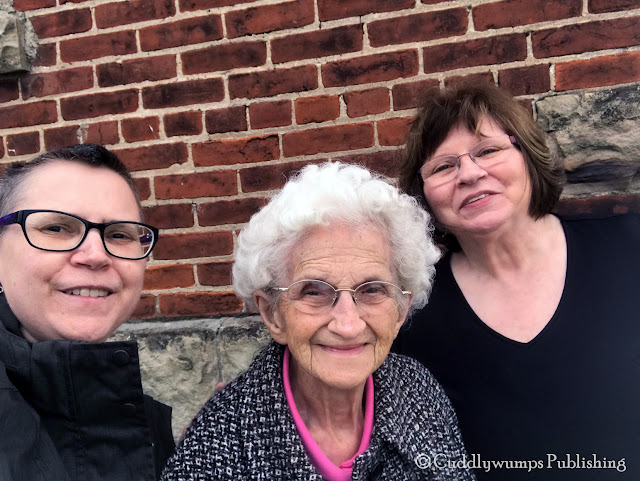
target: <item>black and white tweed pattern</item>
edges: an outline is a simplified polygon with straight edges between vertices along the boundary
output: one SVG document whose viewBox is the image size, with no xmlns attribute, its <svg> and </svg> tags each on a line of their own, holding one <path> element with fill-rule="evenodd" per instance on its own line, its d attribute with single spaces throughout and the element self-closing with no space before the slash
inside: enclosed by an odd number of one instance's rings
<svg viewBox="0 0 640 481">
<path fill-rule="evenodd" d="M 229 480 L 323 480 L 308 459 L 286 402 L 281 372 L 284 348 L 273 342 L 261 351 L 247 371 L 208 401 L 193 421 L 176 453 L 170 460 L 163 474 L 162 481 Z M 375 424 L 370 447 L 354 461 L 353 480 L 474 480 L 471 470 L 445 466 L 463 459 L 465 453 L 454 412 L 442 389 L 428 371 L 413 359 L 391 354 L 374 374 L 375 404 L 374 413 Z M 415 461 L 421 452 L 433 459 L 437 455 L 442 469 L 419 469 Z"/>
</svg>

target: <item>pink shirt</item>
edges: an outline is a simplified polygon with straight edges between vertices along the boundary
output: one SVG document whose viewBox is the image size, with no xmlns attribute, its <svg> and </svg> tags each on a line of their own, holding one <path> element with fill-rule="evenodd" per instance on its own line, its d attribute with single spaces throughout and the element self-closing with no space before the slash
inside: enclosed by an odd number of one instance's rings
<svg viewBox="0 0 640 481">
<path fill-rule="evenodd" d="M 365 387 L 365 401 L 364 424 L 361 443 L 357 452 L 352 458 L 337 466 L 331 462 L 317 444 L 306 427 L 297 409 L 291 389 L 289 378 L 289 365 L 290 353 L 287 346 L 284 353 L 283 366 L 283 382 L 287 402 L 306 451 L 311 462 L 320 474 L 329 481 L 347 481 L 351 479 L 354 459 L 368 448 L 373 427 L 374 395 L 372 374 L 368 377 Z"/>
</svg>

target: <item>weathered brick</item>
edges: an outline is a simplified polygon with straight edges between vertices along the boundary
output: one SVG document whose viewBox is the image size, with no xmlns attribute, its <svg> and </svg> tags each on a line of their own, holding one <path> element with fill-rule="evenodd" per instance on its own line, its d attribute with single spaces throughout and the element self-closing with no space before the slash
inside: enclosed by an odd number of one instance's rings
<svg viewBox="0 0 640 481">
<path fill-rule="evenodd" d="M 372 122 L 350 124 L 322 127 L 296 132 L 291 132 L 283 134 L 283 151 L 285 157 L 290 157 L 302 155 L 311 155 L 319 153 L 361 149 L 373 146 L 374 142 L 374 127 Z"/>
<path fill-rule="evenodd" d="M 232 11 L 224 15 L 228 38 L 232 38 L 292 28 L 297 28 L 311 24 L 314 20 L 314 0 L 295 0 L 276 4 L 259 6 L 241 10 Z"/>
<path fill-rule="evenodd" d="M 121 31 L 111 33 L 80 37 L 61 41 L 60 44 L 60 57 L 63 62 L 70 62 L 88 60 L 115 55 L 122 55 L 135 53 L 137 49 L 135 35 L 135 31 Z"/>
<path fill-rule="evenodd" d="M 13 0 L 13 8 L 17 11 L 24 11 L 52 7 L 56 5 L 56 0 Z"/>
<path fill-rule="evenodd" d="M 151 295 L 142 295 L 131 317 L 133 319 L 143 319 L 152 318 L 156 316 L 156 300 L 155 296 Z"/>
<path fill-rule="evenodd" d="M 336 119 L 340 116 L 340 108 L 339 97 L 335 95 L 319 95 L 321 96 L 308 97 L 296 99 L 294 105 L 296 120 L 297 124 L 302 124 L 314 122 L 323 122 Z"/>
<path fill-rule="evenodd" d="M 184 73 L 189 75 L 200 73 L 230 70 L 235 68 L 254 67 L 264 65 L 266 61 L 266 43 L 262 41 L 255 41 L 251 42 L 242 42 L 217 45 L 202 49 L 189 51 L 181 54 Z"/>
<path fill-rule="evenodd" d="M 7 135 L 7 151 L 10 156 L 16 156 L 36 153 L 40 151 L 40 141 L 38 132 L 27 132 L 29 133 L 24 133 L 12 135 Z"/>
<path fill-rule="evenodd" d="M 200 204 L 197 209 L 199 224 L 203 226 L 209 226 L 229 224 L 235 224 L 248 222 L 252 215 L 265 205 L 268 199 L 262 198 L 242 198 L 244 199 L 224 200 Z"/>
<path fill-rule="evenodd" d="M 265 102 L 251 104 L 249 108 L 249 116 L 252 129 L 256 129 L 291 125 L 292 119 L 291 101 L 286 100 L 281 101 Z"/>
<path fill-rule="evenodd" d="M 318 30 L 300 34 L 295 34 L 271 40 L 271 58 L 274 63 L 278 63 L 336 55 L 352 52 L 361 51 L 363 47 L 363 32 L 362 25 L 351 25 L 328 29 Z"/>
<path fill-rule="evenodd" d="M 475 29 L 479 31 L 534 24 L 540 22 L 552 21 L 581 16 L 582 10 L 582 0 L 503 0 L 496 2 L 474 6 L 472 12 Z"/>
<path fill-rule="evenodd" d="M 195 285 L 195 279 L 193 266 L 189 264 L 173 264 L 171 265 L 165 265 L 149 267 L 145 270 L 144 285 L 144 290 L 170 289 L 180 287 L 189 287 Z"/>
<path fill-rule="evenodd" d="M 321 67 L 323 82 L 325 87 L 331 87 L 387 81 L 417 75 L 419 67 L 418 60 L 418 55 L 416 50 L 399 51 L 372 55 L 327 63 Z"/>
<path fill-rule="evenodd" d="M 337 158 L 334 160 L 346 163 L 350 163 L 363 166 L 370 170 L 392 178 L 399 176 L 399 168 L 401 164 L 400 159 L 400 150 L 384 150 L 372 153 L 351 155 Z"/>
<path fill-rule="evenodd" d="M 203 129 L 202 112 L 198 111 L 191 111 L 187 112 L 182 112 L 167 114 L 163 117 L 166 136 L 193 135 L 197 135 L 201 133 Z"/>
<path fill-rule="evenodd" d="M 108 121 L 89 124 L 78 125 L 78 124 L 49 129 L 44 130 L 44 141 L 46 150 L 50 150 L 56 148 L 78 143 L 93 143 L 103 145 L 110 145 L 119 143 L 119 138 L 117 121 Z"/>
<path fill-rule="evenodd" d="M 368 29 L 369 39 L 372 46 L 377 47 L 396 44 L 426 41 L 461 35 L 467 31 L 468 25 L 468 17 L 466 8 L 459 8 L 418 14 L 375 21 L 368 23 Z"/>
<path fill-rule="evenodd" d="M 55 101 L 44 101 L 42 102 L 28 103 L 2 108 L 0 108 L 0 129 L 31 126 L 36 125 L 49 124 L 57 121 L 57 113 Z"/>
<path fill-rule="evenodd" d="M 19 97 L 18 79 L 14 78 L 0 78 L 0 103 L 7 102 L 18 99 Z"/>
<path fill-rule="evenodd" d="M 178 0 L 180 11 L 194 11 L 214 8 L 228 6 L 235 6 L 242 3 L 247 3 L 255 1 L 253 0 Z"/>
<path fill-rule="evenodd" d="M 546 92 L 550 90 L 550 74 L 548 65 L 534 65 L 536 66 L 525 67 L 503 70 L 499 71 L 498 78 L 498 84 L 514 96 L 527 95 Z"/>
<path fill-rule="evenodd" d="M 142 94 L 143 104 L 145 108 L 162 108 L 214 102 L 221 101 L 224 97 L 224 90 L 223 81 L 217 78 L 184 81 L 148 87 L 142 89 Z"/>
<path fill-rule="evenodd" d="M 205 119 L 206 129 L 208 133 L 221 133 L 235 131 L 246 131 L 248 127 L 246 116 L 246 108 L 242 106 L 229 107 L 229 108 L 209 110 L 205 113 Z"/>
<path fill-rule="evenodd" d="M 390 103 L 389 90 L 383 86 L 378 88 L 354 92 L 348 92 L 343 95 L 347 110 L 348 117 L 359 117 L 374 114 L 382 113 L 390 110 Z"/>
<path fill-rule="evenodd" d="M 185 163 L 188 159 L 188 154 L 187 147 L 184 143 L 156 144 L 149 146 L 115 150 L 114 151 L 122 160 L 131 171 L 147 170 L 165 168 L 171 165 Z"/>
<path fill-rule="evenodd" d="M 39 44 L 38 47 L 36 57 L 33 61 L 32 64 L 33 67 L 38 67 L 51 66 L 56 64 L 57 56 L 57 52 L 56 43 L 43 44 Z"/>
<path fill-rule="evenodd" d="M 92 28 L 92 21 L 90 9 L 87 8 L 83 9 L 65 10 L 55 13 L 37 16 L 31 16 L 29 19 L 39 39 L 61 36 L 85 32 Z"/>
<path fill-rule="evenodd" d="M 419 105 L 420 100 L 427 90 L 438 87 L 439 83 L 436 79 L 429 79 L 420 81 L 407 83 L 397 84 L 392 87 L 393 106 L 394 110 L 403 110 L 415 108 Z"/>
<path fill-rule="evenodd" d="M 494 80 L 493 75 L 489 70 L 484 72 L 478 72 L 470 74 L 450 76 L 445 78 L 444 82 L 445 88 L 454 88 L 461 85 L 471 83 L 485 82 L 490 83 L 495 83 Z"/>
<path fill-rule="evenodd" d="M 226 255 L 230 255 L 233 251 L 233 240 L 231 232 L 225 231 L 211 231 L 207 232 L 202 232 L 182 234 L 166 234 L 160 237 L 156 246 L 153 252 L 154 259 L 161 259 L 165 260 L 174 259 L 186 259 Z"/>
<path fill-rule="evenodd" d="M 158 228 L 163 229 L 188 228 L 194 226 L 194 216 L 191 204 L 182 203 L 180 204 L 166 204 L 149 206 L 143 209 L 146 222 Z"/>
<path fill-rule="evenodd" d="M 233 195 L 238 193 L 236 172 L 231 170 L 221 171 L 201 172 L 189 174 L 168 175 L 164 176 L 157 176 L 154 181 L 156 198 L 161 199 L 195 198 L 202 197 L 213 197 Z"/>
<path fill-rule="evenodd" d="M 116 2 L 105 4 L 98 4 L 95 8 L 95 17 L 98 28 L 107 28 L 122 25 L 174 16 L 176 12 L 173 0 L 131 0 L 124 2 Z"/>
<path fill-rule="evenodd" d="M 237 139 L 232 139 L 216 140 L 192 145 L 193 162 L 197 166 L 205 166 L 228 165 L 246 163 L 262 162 L 279 158 L 280 156 L 279 144 L 277 135 L 262 137 L 253 137 Z"/>
<path fill-rule="evenodd" d="M 65 120 L 71 120 L 96 117 L 104 115 L 115 114 L 119 114 L 127 112 L 134 112 L 138 107 L 138 95 L 137 90 L 131 90 L 97 93 L 68 98 L 64 98 L 60 101 L 62 115 Z"/>
<path fill-rule="evenodd" d="M 318 86 L 318 79 L 316 67 L 312 65 L 308 65 L 286 69 L 279 69 L 234 75 L 229 78 L 229 90 L 231 98 L 256 98 L 274 96 L 279 94 L 315 90 Z"/>
<path fill-rule="evenodd" d="M 371 13 L 387 12 L 408 9 L 414 7 L 415 0 L 351 0 L 347 1 L 341 0 L 318 0 L 318 5 L 319 17 L 321 21 L 333 20 L 342 18 L 362 16 Z"/>
<path fill-rule="evenodd" d="M 404 117 L 400 118 L 390 118 L 377 121 L 378 140 L 381 146 L 399 146 L 405 143 L 412 119 L 412 117 Z"/>
<path fill-rule="evenodd" d="M 195 316 L 212 315 L 223 315 L 236 314 L 241 312 L 243 303 L 241 299 L 231 292 L 226 293 L 212 292 L 202 292 L 200 293 L 181 293 L 160 295 L 159 298 L 160 311 L 162 315 L 169 317 Z"/>
<path fill-rule="evenodd" d="M 638 0 L 589 0 L 588 5 L 588 11 L 591 13 L 602 13 L 620 11 L 625 10 L 634 9 L 638 8 Z"/>
<path fill-rule="evenodd" d="M 93 69 L 88 66 L 54 71 L 46 73 L 31 74 L 20 79 L 23 99 L 28 99 L 32 97 L 39 97 L 77 91 L 87 89 L 93 87 Z"/>
<path fill-rule="evenodd" d="M 578 24 L 539 31 L 532 34 L 532 44 L 534 56 L 538 58 L 543 58 L 573 54 L 638 45 L 640 41 L 640 16 Z"/>
<path fill-rule="evenodd" d="M 233 263 L 228 261 L 222 261 L 220 262 L 210 262 L 197 265 L 196 269 L 198 281 L 201 285 L 216 286 L 222 286 L 231 285 L 232 281 L 232 267 Z"/>
<path fill-rule="evenodd" d="M 424 48 L 423 52 L 424 68 L 425 73 L 441 72 L 461 68 L 506 63 L 525 59 L 527 54 L 526 47 L 526 39 L 524 34 L 511 34 L 493 37 L 476 39 L 452 44 L 445 44 Z"/>
<path fill-rule="evenodd" d="M 271 164 L 243 169 L 239 171 L 242 189 L 244 193 L 265 191 L 282 188 L 289 178 L 305 166 L 311 163 L 318 163 L 325 159 L 309 162 L 296 162 L 281 164 Z"/>
<path fill-rule="evenodd" d="M 151 195 L 150 184 L 149 178 L 144 177 L 140 177 L 138 178 L 134 178 L 135 187 L 138 194 L 139 199 L 142 201 L 149 199 Z"/>
<path fill-rule="evenodd" d="M 121 126 L 123 138 L 127 142 L 134 142 L 139 141 L 159 139 L 160 135 L 159 120 L 158 116 L 149 116 L 151 117 L 137 118 L 129 118 L 121 120 Z"/>
<path fill-rule="evenodd" d="M 149 81 L 154 81 L 172 78 L 176 77 L 177 67 L 176 55 L 161 55 L 163 56 L 148 57 L 114 62 L 102 64 L 96 66 L 96 74 L 99 86 L 104 87 Z"/>
<path fill-rule="evenodd" d="M 605 86 L 640 81 L 640 52 L 636 51 L 592 58 L 587 60 L 579 60 L 561 63 L 557 64 L 555 72 L 556 80 L 556 90 L 561 91 L 566 90 Z"/>
<path fill-rule="evenodd" d="M 74 144 L 79 143 L 79 125 L 68 125 L 68 126 L 53 128 L 44 130 L 44 141 L 45 149 L 48 150 Z"/>
<path fill-rule="evenodd" d="M 158 25 L 154 25 L 140 29 L 140 40 L 142 51 L 149 51 L 189 45 L 222 39 L 223 35 L 222 24 L 220 15 L 210 15 L 169 22 L 164 22 Z"/>
</svg>

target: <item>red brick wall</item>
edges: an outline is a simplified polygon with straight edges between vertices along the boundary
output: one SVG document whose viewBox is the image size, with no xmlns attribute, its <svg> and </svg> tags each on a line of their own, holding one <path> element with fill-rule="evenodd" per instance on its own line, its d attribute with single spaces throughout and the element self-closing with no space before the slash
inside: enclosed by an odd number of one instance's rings
<svg viewBox="0 0 640 481">
<path fill-rule="evenodd" d="M 14 0 L 14 8 L 26 13 L 42 43 L 31 75 L 0 79 L 0 163 L 27 160 L 40 152 L 77 141 L 103 143 L 120 155 L 137 178 L 149 221 L 164 230 L 152 257 L 137 318 L 237 314 L 243 305 L 231 292 L 230 270 L 237 234 L 242 225 L 283 184 L 287 175 L 309 162 L 337 159 L 361 163 L 392 176 L 396 171 L 394 155 L 402 142 L 418 91 L 426 87 L 450 84 L 468 76 L 493 80 L 527 103 L 544 94 L 640 82 L 640 2 L 636 0 L 460 0 L 446 2 L 435 0 L 139 0 L 128 1 Z"/>
</svg>

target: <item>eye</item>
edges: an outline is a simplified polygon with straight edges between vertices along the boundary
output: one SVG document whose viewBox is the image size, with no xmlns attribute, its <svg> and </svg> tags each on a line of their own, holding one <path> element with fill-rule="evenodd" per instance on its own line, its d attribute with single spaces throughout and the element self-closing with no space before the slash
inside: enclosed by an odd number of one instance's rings
<svg viewBox="0 0 640 481">
<path fill-rule="evenodd" d="M 502 150 L 500 147 L 492 146 L 488 146 L 483 148 L 473 156 L 476 157 L 482 157 L 489 156 L 496 153 L 501 151 Z"/>
<path fill-rule="evenodd" d="M 321 297 L 331 295 L 327 292 L 329 291 L 329 286 L 326 286 L 317 282 L 308 282 L 303 284 L 302 288 L 300 290 L 300 297 Z"/>
<path fill-rule="evenodd" d="M 108 241 L 112 241 L 121 243 L 130 242 L 140 242 L 142 238 L 138 230 L 135 226 L 124 224 L 120 225 L 116 224 L 111 226 L 105 233 L 105 237 Z"/>
<path fill-rule="evenodd" d="M 59 222 L 61 223 L 49 223 L 38 227 L 38 230 L 44 234 L 55 235 L 63 235 L 76 234 L 78 231 L 78 226 L 74 224 Z"/>
</svg>

